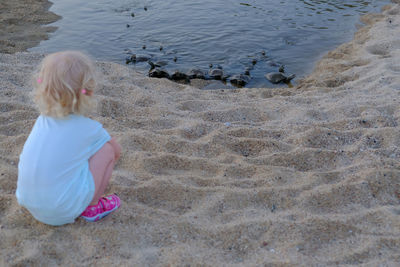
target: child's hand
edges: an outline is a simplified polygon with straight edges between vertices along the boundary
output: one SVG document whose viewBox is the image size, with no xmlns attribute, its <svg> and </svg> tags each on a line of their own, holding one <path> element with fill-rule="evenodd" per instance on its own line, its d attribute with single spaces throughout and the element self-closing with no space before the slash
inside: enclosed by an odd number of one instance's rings
<svg viewBox="0 0 400 267">
<path fill-rule="evenodd" d="M 116 162 L 120 157 L 121 153 L 121 147 L 119 143 L 118 143 L 114 137 L 113 136 L 109 142 L 112 146 L 114 149 L 115 154 L 115 158 Z"/>
</svg>

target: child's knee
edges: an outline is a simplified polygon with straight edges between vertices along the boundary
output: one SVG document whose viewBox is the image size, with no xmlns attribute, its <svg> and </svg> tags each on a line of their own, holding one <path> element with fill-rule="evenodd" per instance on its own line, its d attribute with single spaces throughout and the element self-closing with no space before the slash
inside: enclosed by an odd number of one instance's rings
<svg viewBox="0 0 400 267">
<path fill-rule="evenodd" d="M 115 159 L 115 150 L 113 146 L 109 143 L 107 141 L 107 144 L 106 142 L 102 148 L 103 151 L 102 151 L 105 158 L 109 161 L 114 161 Z"/>
<path fill-rule="evenodd" d="M 114 150 L 111 144 L 107 143 L 105 143 L 89 160 L 89 165 L 98 167 L 100 165 L 106 165 L 111 162 L 114 161 L 115 161 Z"/>
<path fill-rule="evenodd" d="M 121 154 L 121 149 L 122 149 L 120 144 L 114 139 L 116 138 L 112 138 L 108 143 L 113 147 L 114 151 L 115 159 L 118 160 Z"/>
</svg>

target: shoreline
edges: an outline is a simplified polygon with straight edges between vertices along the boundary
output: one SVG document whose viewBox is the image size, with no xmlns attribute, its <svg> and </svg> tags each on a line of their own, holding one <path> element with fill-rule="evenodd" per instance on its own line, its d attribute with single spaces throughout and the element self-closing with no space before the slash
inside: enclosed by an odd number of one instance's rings
<svg viewBox="0 0 400 267">
<path fill-rule="evenodd" d="M 384 19 L 386 17 L 381 13 L 370 13 L 360 17 L 360 21 L 364 24 L 354 35 L 353 39 L 349 42 L 343 44 L 333 50 L 326 53 L 316 64 L 311 74 L 305 77 L 298 82 L 297 87 L 300 89 L 307 89 L 318 86 L 331 88 L 339 86 L 353 79 L 350 77 L 343 76 L 343 73 L 352 68 L 366 65 L 370 63 L 369 60 L 360 58 L 359 51 L 362 50 L 364 44 L 370 39 L 369 32 L 371 28 L 376 23 Z M 382 7 L 382 12 L 387 11 L 391 5 Z"/>
<path fill-rule="evenodd" d="M 24 51 L 31 47 L 37 46 L 41 40 L 48 40 L 48 33 L 56 31 L 56 27 L 47 25 L 60 19 L 60 16 L 48 11 L 52 3 L 46 0 L 39 1 L 19 0 L 14 1 L 4 1 L 0 5 L 0 53 L 12 53 Z"/>
<path fill-rule="evenodd" d="M 368 14 L 362 18 L 366 26 L 358 31 L 353 40 L 328 53 L 316 66 L 313 73 L 293 88 L 247 88 L 228 90 L 204 91 L 164 79 L 154 79 L 142 76 L 125 66 L 109 62 L 96 62 L 103 77 L 96 95 L 99 103 L 94 117 L 123 145 L 123 154 L 115 169 L 108 192 L 117 192 L 122 201 L 121 209 L 97 223 L 88 223 L 81 219 L 61 227 L 52 227 L 40 223 L 18 205 L 15 196 L 19 153 L 38 114 L 30 98 L 30 74 L 43 56 L 32 53 L 0 54 L 0 242 L 0 266 L 25 265 L 39 266 L 54 265 L 124 265 L 180 266 L 184 265 L 237 266 L 257 266 L 264 265 L 289 266 L 383 265 L 394 266 L 400 261 L 400 42 L 400 0 L 384 8 L 381 14 Z"/>
</svg>

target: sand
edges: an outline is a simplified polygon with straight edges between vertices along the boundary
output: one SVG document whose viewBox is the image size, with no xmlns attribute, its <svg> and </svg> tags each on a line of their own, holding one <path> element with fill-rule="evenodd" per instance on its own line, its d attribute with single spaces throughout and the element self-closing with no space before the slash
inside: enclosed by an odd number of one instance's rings
<svg viewBox="0 0 400 267">
<path fill-rule="evenodd" d="M 29 48 L 38 45 L 40 41 L 48 39 L 48 33 L 55 31 L 57 28 L 53 26 L 44 26 L 44 24 L 48 24 L 60 19 L 60 16 L 48 11 L 51 3 L 46 0 L 37 0 L 33 1 L 29 0 L 14 0 L 10 1 L 4 0 L 0 2 L 0 53 L 13 53 L 21 51 L 25 51 Z"/>
<path fill-rule="evenodd" d="M 369 14 L 362 18 L 366 26 L 355 35 L 354 40 L 329 53 L 317 64 L 314 72 L 300 82 L 297 87 L 272 89 L 263 88 L 205 91 L 166 80 L 143 77 L 125 66 L 107 62 L 97 62 L 103 78 L 96 94 L 99 104 L 93 118 L 101 122 L 123 145 L 123 155 L 116 167 L 108 192 L 115 192 L 123 199 L 121 208 L 100 222 L 88 223 L 81 219 L 70 225 L 54 227 L 37 222 L 29 213 L 18 205 L 14 193 L 16 188 L 18 156 L 38 114 L 31 100 L 30 74 L 43 56 L 31 53 L 0 54 L 0 266 L 337 266 L 399 266 L 400 262 L 400 41 L 400 5 L 395 3 L 384 8 L 382 14 Z"/>
</svg>

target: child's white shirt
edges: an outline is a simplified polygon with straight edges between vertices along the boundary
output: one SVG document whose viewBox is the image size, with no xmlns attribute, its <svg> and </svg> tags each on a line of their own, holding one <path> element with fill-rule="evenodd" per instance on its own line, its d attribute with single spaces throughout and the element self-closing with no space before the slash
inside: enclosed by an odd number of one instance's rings
<svg viewBox="0 0 400 267">
<path fill-rule="evenodd" d="M 100 123 L 86 117 L 78 115 L 70 115 L 65 118 L 59 119 L 41 115 L 37 119 L 20 156 L 16 196 L 20 205 L 26 207 L 37 220 L 50 225 L 60 225 L 73 222 L 85 209 L 90 203 L 94 195 L 95 187 L 93 178 L 89 168 L 89 158 L 95 154 L 104 144 L 110 140 L 110 136 Z"/>
</svg>

